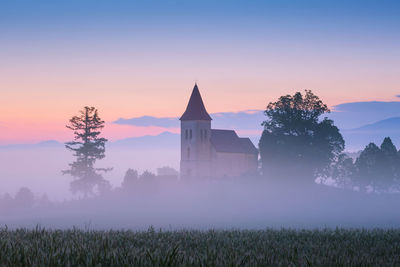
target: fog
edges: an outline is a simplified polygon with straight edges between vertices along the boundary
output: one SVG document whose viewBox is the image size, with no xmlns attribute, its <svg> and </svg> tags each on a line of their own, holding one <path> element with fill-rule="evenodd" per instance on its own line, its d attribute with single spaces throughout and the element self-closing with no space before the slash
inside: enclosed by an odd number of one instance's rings
<svg viewBox="0 0 400 267">
<path fill-rule="evenodd" d="M 138 179 L 129 185 L 123 185 L 124 175 L 128 168 L 137 169 L 140 176 L 146 169 L 156 173 L 157 167 L 168 166 L 178 170 L 179 154 L 173 150 L 146 151 L 111 147 L 107 152 L 107 157 L 99 162 L 99 166 L 114 167 L 113 171 L 106 174 L 105 178 L 111 182 L 112 189 L 108 192 L 84 198 L 69 191 L 70 176 L 61 174 L 61 170 L 66 168 L 73 157 L 62 146 L 56 145 L 48 147 L 38 147 L 5 149 L 1 150 L 0 225 L 13 228 L 42 226 L 50 228 L 67 228 L 74 227 L 96 229 L 146 229 L 151 226 L 164 229 L 228 229 L 235 228 L 258 229 L 269 227 L 279 228 L 284 227 L 298 228 L 355 227 L 373 228 L 378 227 L 387 228 L 398 227 L 400 220 L 398 209 L 400 198 L 398 194 L 358 192 L 350 189 L 344 189 L 313 183 L 293 182 L 255 176 L 235 178 L 206 179 L 202 178 L 182 179 L 176 176 L 158 176 Z M 33 192 L 33 197 L 26 193 L 16 194 L 24 186 Z"/>
<path fill-rule="evenodd" d="M 7 147 L 0 149 L 0 196 L 6 193 L 13 195 L 22 187 L 27 187 L 33 191 L 35 195 L 41 195 L 46 194 L 51 201 L 61 201 L 70 199 L 76 197 L 69 191 L 69 184 L 72 178 L 71 176 L 63 175 L 61 171 L 67 169 L 69 163 L 73 161 L 73 155 L 60 143 L 54 142 L 52 143 L 43 143 L 32 145 L 25 145 L 13 147 Z M 131 147 L 115 146 L 110 145 L 107 149 L 107 156 L 102 160 L 98 162 L 97 166 L 102 167 L 111 167 L 114 169 L 104 176 L 114 188 L 120 185 L 128 168 L 133 168 L 141 172 L 148 170 L 155 173 L 157 168 L 164 166 L 169 166 L 178 170 L 179 164 L 179 151 L 167 147 L 159 149 L 148 149 Z"/>
</svg>

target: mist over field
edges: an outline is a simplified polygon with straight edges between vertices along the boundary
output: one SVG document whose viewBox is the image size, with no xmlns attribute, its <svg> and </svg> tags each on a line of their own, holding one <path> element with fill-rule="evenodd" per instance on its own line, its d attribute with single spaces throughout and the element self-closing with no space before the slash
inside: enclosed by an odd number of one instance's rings
<svg viewBox="0 0 400 267">
<path fill-rule="evenodd" d="M 72 178 L 67 175 L 62 175 L 61 171 L 67 169 L 68 165 L 73 159 L 71 153 L 65 149 L 64 144 L 57 142 L 51 142 L 32 145 L 12 146 L 5 148 L 0 148 L 0 161 L 2 164 L 0 171 L 1 180 L 0 195 L 7 193 L 15 194 L 19 188 L 24 186 L 29 188 L 37 195 L 45 194 L 52 200 L 60 201 L 74 197 L 69 189 L 69 184 Z M 119 186 L 123 179 L 125 173 L 130 167 L 142 171 L 147 170 L 155 172 L 158 167 L 169 166 L 179 170 L 179 150 L 170 146 L 159 148 L 148 148 L 132 146 L 125 147 L 116 143 L 107 146 L 107 155 L 105 159 L 99 162 L 98 166 L 113 167 L 113 170 L 107 174 L 107 178 L 113 186 Z M 179 136 L 173 136 L 177 140 L 170 144 L 179 147 Z"/>
<path fill-rule="evenodd" d="M 400 266 L 400 49 L 400 1 L 387 0 L 381 1 L 359 0 L 341 1 L 211 0 L 81 1 L 18 0 L 0 2 L 0 266 Z"/>
<path fill-rule="evenodd" d="M 166 230 L 187 229 L 228 229 L 232 228 L 251 229 L 262 229 L 267 227 L 313 228 L 337 227 L 390 228 L 397 227 L 400 220 L 397 204 L 400 200 L 398 194 L 382 195 L 348 191 L 320 185 L 310 188 L 299 185 L 291 187 L 285 185 L 249 177 L 238 180 L 216 180 L 184 182 L 163 177 L 164 181 L 160 180 L 138 182 L 132 189 L 118 189 L 114 192 L 94 198 L 64 202 L 39 202 L 32 206 L 20 206 L 14 205 L 2 210 L 0 224 L 12 227 L 33 227 L 38 224 L 47 228 L 68 228 L 75 227 L 94 229 L 126 229 L 145 230 L 150 226 Z"/>
<path fill-rule="evenodd" d="M 94 229 L 146 229 L 150 226 L 165 229 L 195 229 L 226 228 L 261 229 L 266 227 L 321 228 L 328 227 L 373 228 L 377 227 L 388 228 L 398 227 L 400 219 L 396 203 L 400 203 L 400 195 L 397 188 L 389 192 L 373 193 L 360 190 L 359 186 L 338 184 L 331 176 L 318 179 L 313 183 L 303 182 L 310 179 L 301 175 L 291 181 L 251 175 L 233 178 L 203 179 L 184 179 L 178 175 L 180 156 L 180 135 L 166 131 L 159 135 L 114 140 L 106 144 L 106 157 L 95 165 L 101 168 L 113 167 L 104 176 L 111 186 L 110 190 L 85 198 L 79 194 L 73 194 L 70 189 L 71 176 L 61 174 L 74 158 L 61 141 L 46 141 L 35 144 L 24 144 L 4 145 L 0 147 L 1 176 L 0 197 L 0 225 L 7 225 L 12 228 L 41 226 L 53 228 L 88 227 Z M 351 111 L 352 105 L 338 106 L 338 111 L 328 115 L 338 124 L 348 128 L 342 131 L 348 149 L 355 152 L 347 155 L 355 160 L 372 137 L 378 144 L 387 133 L 392 133 L 394 143 L 398 142 L 395 118 L 385 120 L 391 111 L 375 116 L 363 121 L 351 130 L 348 118 L 356 119 L 360 112 Z M 248 133 L 253 143 L 257 146 L 260 139 L 258 123 L 263 117 L 262 111 L 247 111 L 236 113 L 224 113 L 214 114 L 216 127 L 240 130 L 238 132 Z M 121 119 L 114 123 L 148 126 L 176 127 L 176 119 L 143 117 L 129 120 Z M 127 181 L 128 169 L 137 170 L 137 175 Z M 163 174 L 161 167 L 168 167 L 171 173 Z M 281 169 L 287 168 L 282 164 Z M 373 103 L 364 105 L 377 105 Z"/>
<path fill-rule="evenodd" d="M 139 179 L 129 187 L 123 185 L 124 173 L 130 168 L 138 170 L 139 174 L 147 170 L 157 174 L 157 168 L 166 166 L 179 170 L 179 153 L 173 146 L 179 147 L 179 139 L 173 134 L 166 134 L 172 146 L 161 149 L 128 146 L 122 143 L 110 143 L 107 147 L 107 156 L 97 166 L 114 168 L 104 176 L 113 186 L 112 192 L 86 199 L 71 193 L 70 186 L 71 176 L 60 174 L 72 159 L 71 153 L 67 151 L 62 143 L 52 142 L 26 146 L 2 148 L 0 154 L 2 184 L 0 188 L 0 204 L 0 225 L 6 225 L 10 227 L 33 227 L 38 224 L 51 228 L 88 227 L 92 229 L 146 229 L 150 226 L 166 229 L 179 229 L 184 228 L 195 229 L 226 228 L 261 229 L 267 227 L 321 228 L 328 227 L 344 227 L 387 228 L 398 227 L 400 216 L 396 203 L 400 203 L 400 194 L 380 194 L 360 192 L 319 184 L 286 183 L 260 177 L 225 178 L 214 180 L 198 180 L 184 181 L 177 176 L 155 177 L 147 181 Z M 6 193 L 14 198 L 21 187 L 28 187 L 34 194 L 32 199 L 7 202 Z"/>
</svg>

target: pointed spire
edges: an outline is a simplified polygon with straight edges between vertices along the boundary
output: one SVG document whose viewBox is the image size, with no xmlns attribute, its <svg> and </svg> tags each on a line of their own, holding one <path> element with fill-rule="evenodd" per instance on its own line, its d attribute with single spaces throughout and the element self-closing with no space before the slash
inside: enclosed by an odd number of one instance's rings
<svg viewBox="0 0 400 267">
<path fill-rule="evenodd" d="M 198 88 L 197 83 L 195 83 L 189 102 L 186 109 L 184 113 L 181 117 L 180 119 L 181 121 L 194 120 L 212 120 L 212 119 L 206 110 L 201 96 Z"/>
</svg>

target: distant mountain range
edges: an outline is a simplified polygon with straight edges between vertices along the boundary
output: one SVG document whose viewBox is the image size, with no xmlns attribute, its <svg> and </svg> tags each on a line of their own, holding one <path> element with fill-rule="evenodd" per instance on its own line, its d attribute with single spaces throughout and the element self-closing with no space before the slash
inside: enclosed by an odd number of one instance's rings
<svg viewBox="0 0 400 267">
<path fill-rule="evenodd" d="M 388 133 L 392 132 L 395 133 L 399 133 L 400 131 L 400 117 L 393 117 L 370 124 L 351 130 L 350 131 L 362 132 L 366 131 L 367 132 L 375 132 Z"/>
<path fill-rule="evenodd" d="M 398 101 L 387 102 L 381 101 L 371 101 L 367 102 L 353 102 L 340 104 L 333 107 L 331 113 L 326 116 L 334 120 L 335 124 L 341 129 L 350 129 L 359 128 L 364 126 L 368 124 L 372 124 L 379 121 L 385 120 L 389 118 L 400 117 L 400 102 Z"/>
<path fill-rule="evenodd" d="M 378 145 L 380 145 L 385 137 L 390 137 L 394 143 L 400 149 L 400 117 L 394 117 L 382 120 L 353 129 L 341 130 L 341 132 L 346 142 L 346 149 L 349 150 L 355 151 L 363 148 L 371 142 L 373 142 Z"/>
<path fill-rule="evenodd" d="M 64 146 L 64 144 L 55 140 L 48 140 L 33 144 L 14 144 L 4 145 L 0 145 L 0 149 L 4 149 L 2 150 L 9 149 L 29 149 L 42 148 L 46 148 L 59 147 Z"/>
<path fill-rule="evenodd" d="M 180 143 L 180 135 L 174 133 L 168 132 L 164 132 L 160 134 L 155 136 L 149 136 L 135 137 L 123 139 L 114 142 L 110 142 L 107 147 L 114 148 L 123 148 L 128 147 L 126 148 L 149 149 L 179 149 Z"/>
</svg>

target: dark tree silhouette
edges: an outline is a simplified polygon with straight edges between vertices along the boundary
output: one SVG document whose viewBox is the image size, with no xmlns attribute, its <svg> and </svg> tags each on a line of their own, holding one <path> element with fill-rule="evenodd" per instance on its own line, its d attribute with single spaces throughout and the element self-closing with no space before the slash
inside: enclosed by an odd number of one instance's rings
<svg viewBox="0 0 400 267">
<path fill-rule="evenodd" d="M 293 180 L 304 177 L 313 181 L 316 174 L 324 169 L 341 154 L 344 148 L 344 141 L 338 129 L 333 123 L 333 121 L 325 118 L 320 122 L 319 117 L 323 114 L 329 112 L 327 106 L 315 95 L 309 90 L 305 90 L 305 94 L 298 92 L 293 95 L 281 96 L 278 101 L 269 103 L 264 113 L 268 119 L 262 123 L 264 129 L 259 144 L 263 175 L 284 178 L 290 178 Z"/>
<path fill-rule="evenodd" d="M 354 178 L 357 173 L 357 170 L 353 162 L 353 159 L 343 153 L 338 156 L 337 160 L 333 161 L 324 171 L 320 173 L 320 177 L 325 183 L 328 179 L 332 179 L 337 187 L 344 188 L 353 189 L 354 182 Z"/>
<path fill-rule="evenodd" d="M 381 172 L 381 168 L 383 160 L 382 156 L 383 156 L 381 151 L 379 147 L 373 143 L 369 143 L 365 148 L 360 154 L 355 163 L 358 171 L 357 179 L 357 183 L 364 187 L 367 186 L 371 186 L 375 191 L 377 184 L 376 186 L 378 180 L 381 180 L 382 173 Z"/>
<path fill-rule="evenodd" d="M 397 177 L 398 179 L 400 169 L 399 164 L 400 166 L 400 158 L 397 152 L 397 150 L 390 137 L 386 137 L 380 147 L 380 149 L 382 153 L 383 159 L 382 168 L 382 172 L 385 179 L 384 183 L 392 183 Z"/>
<path fill-rule="evenodd" d="M 107 139 L 99 137 L 105 123 L 99 116 L 96 108 L 87 106 L 82 110 L 80 111 L 80 115 L 72 117 L 66 127 L 74 132 L 74 141 L 68 142 L 66 144 L 66 148 L 74 152 L 75 161 L 70 164 L 69 163 L 70 169 L 63 171 L 63 174 L 69 174 L 75 178 L 71 183 L 71 192 L 76 193 L 81 192 L 86 197 L 93 193 L 95 186 L 99 192 L 105 191 L 110 188 L 110 184 L 103 177 L 101 173 L 111 170 L 110 168 L 95 168 L 94 165 L 96 161 L 105 158 L 105 145 Z"/>
<path fill-rule="evenodd" d="M 358 173 L 356 179 L 356 183 L 363 187 L 371 186 L 373 191 L 385 191 L 396 183 L 400 176 L 400 158 L 396 148 L 389 137 L 386 137 L 379 148 L 375 143 L 370 143 L 360 154 L 355 163 Z"/>
</svg>

